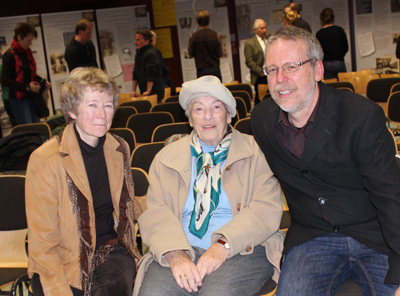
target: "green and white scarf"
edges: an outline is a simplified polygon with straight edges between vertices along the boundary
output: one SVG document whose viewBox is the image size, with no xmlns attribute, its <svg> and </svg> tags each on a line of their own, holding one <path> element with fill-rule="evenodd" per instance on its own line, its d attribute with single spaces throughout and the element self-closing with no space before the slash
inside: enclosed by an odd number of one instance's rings
<svg viewBox="0 0 400 296">
<path fill-rule="evenodd" d="M 192 234 L 201 239 L 203 238 L 208 228 L 209 222 L 218 206 L 221 189 L 221 163 L 226 160 L 231 141 L 232 133 L 232 127 L 228 125 L 227 131 L 223 139 L 215 148 L 214 152 L 204 153 L 198 139 L 197 133 L 193 131 L 191 139 L 191 153 L 196 159 L 196 171 L 197 175 L 194 184 L 193 192 L 195 201 L 189 224 L 189 230 Z"/>
</svg>

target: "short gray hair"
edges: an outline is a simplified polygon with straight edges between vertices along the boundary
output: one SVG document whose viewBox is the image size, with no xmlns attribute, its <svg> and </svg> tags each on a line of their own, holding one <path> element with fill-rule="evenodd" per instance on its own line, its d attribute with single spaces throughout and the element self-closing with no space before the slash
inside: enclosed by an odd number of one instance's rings
<svg viewBox="0 0 400 296">
<path fill-rule="evenodd" d="M 261 22 L 266 23 L 263 19 L 256 19 L 255 21 L 254 19 L 253 28 L 254 29 L 255 29 L 259 27 L 259 23 Z"/>
<path fill-rule="evenodd" d="M 290 27 L 282 27 L 277 30 L 267 41 L 266 48 L 266 52 L 271 45 L 276 41 L 281 39 L 289 41 L 295 41 L 302 40 L 306 42 L 308 48 L 306 54 L 308 58 L 313 59 L 312 64 L 315 65 L 315 61 L 319 60 L 323 60 L 323 51 L 321 46 L 319 42 L 312 34 L 305 30 L 300 28 L 294 27 L 288 26 Z"/>
</svg>

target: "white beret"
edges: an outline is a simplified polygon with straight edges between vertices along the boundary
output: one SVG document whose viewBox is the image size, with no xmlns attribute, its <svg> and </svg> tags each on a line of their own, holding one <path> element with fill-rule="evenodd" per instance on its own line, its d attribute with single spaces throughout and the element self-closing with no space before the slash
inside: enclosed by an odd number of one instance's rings
<svg viewBox="0 0 400 296">
<path fill-rule="evenodd" d="M 203 76 L 197 79 L 186 82 L 182 84 L 182 88 L 179 95 L 179 100 L 180 104 L 185 111 L 192 100 L 197 98 L 204 97 L 212 97 L 221 101 L 226 105 L 230 114 L 232 118 L 236 116 L 236 101 L 232 95 L 232 94 L 221 82 L 216 76 L 209 75 L 207 76 Z"/>
</svg>

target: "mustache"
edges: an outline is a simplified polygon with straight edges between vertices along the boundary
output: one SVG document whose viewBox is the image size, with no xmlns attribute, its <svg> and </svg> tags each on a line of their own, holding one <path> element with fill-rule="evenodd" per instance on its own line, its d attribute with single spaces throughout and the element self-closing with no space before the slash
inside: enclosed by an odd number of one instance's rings
<svg viewBox="0 0 400 296">
<path fill-rule="evenodd" d="M 297 86 L 296 85 L 280 83 L 276 86 L 275 87 L 273 91 L 275 93 L 276 93 L 283 90 L 287 90 L 292 91 L 297 90 Z"/>
</svg>

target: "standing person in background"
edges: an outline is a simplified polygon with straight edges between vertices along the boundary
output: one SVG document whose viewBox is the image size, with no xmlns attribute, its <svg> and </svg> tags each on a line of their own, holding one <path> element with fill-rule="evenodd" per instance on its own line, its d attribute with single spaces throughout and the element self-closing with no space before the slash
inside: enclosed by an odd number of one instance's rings
<svg viewBox="0 0 400 296">
<path fill-rule="evenodd" d="M 254 36 L 249 39 L 245 42 L 244 53 L 246 65 L 250 70 L 251 78 L 251 84 L 254 86 L 256 95 L 255 98 L 255 104 L 259 103 L 261 98 L 259 98 L 258 87 L 259 84 L 267 84 L 267 78 L 263 72 L 265 52 L 265 44 L 267 37 L 267 27 L 265 21 L 261 19 L 256 19 L 253 24 Z"/>
<path fill-rule="evenodd" d="M 295 25 L 299 18 L 298 14 L 294 11 L 290 10 L 289 11 L 283 14 L 283 18 L 282 18 L 284 26 L 295 26 Z"/>
<path fill-rule="evenodd" d="M 217 77 L 222 81 L 222 77 L 220 69 L 220 58 L 222 55 L 222 47 L 219 34 L 213 30 L 209 28 L 210 14 L 207 10 L 202 10 L 196 13 L 196 19 L 200 29 L 191 35 L 189 40 L 188 49 L 189 56 L 194 58 L 197 72 L 197 78 L 207 75 L 213 75 Z"/>
<path fill-rule="evenodd" d="M 45 89 L 49 89 L 52 85 L 47 81 L 36 74 L 36 63 L 30 47 L 32 43 L 33 39 L 37 37 L 37 32 L 33 26 L 27 23 L 19 23 L 14 30 L 14 37 L 10 47 L 5 53 L 3 57 L 1 80 L 2 87 L 9 87 L 9 98 L 11 107 L 16 119 L 17 124 L 35 123 L 41 121 L 35 111 L 33 95 L 34 93 L 38 94 Z"/>
<path fill-rule="evenodd" d="M 135 68 L 134 66 L 133 76 L 131 96 L 134 97 L 138 96 L 136 90 L 138 85 L 142 96 L 146 96 L 156 94 L 159 104 L 164 97 L 164 83 L 162 75 L 162 67 L 156 48 L 151 43 L 153 38 L 149 30 L 139 30 L 136 34 L 135 45 L 136 45 Z"/>
<path fill-rule="evenodd" d="M 301 14 L 300 13 L 302 9 L 300 5 L 296 3 L 292 2 L 291 2 L 284 7 L 284 9 L 283 13 L 285 14 L 289 11 L 294 11 L 298 16 L 298 18 L 294 24 L 295 27 L 301 28 L 311 33 L 312 33 L 311 27 L 310 26 L 308 22 L 301 18 Z"/>
<path fill-rule="evenodd" d="M 346 34 L 342 27 L 334 25 L 335 17 L 332 8 L 326 8 L 322 10 L 320 15 L 321 25 L 324 27 L 316 33 L 316 37 L 320 43 L 323 50 L 324 56 L 323 63 L 325 72 L 324 73 L 324 79 L 338 78 L 338 72 L 346 72 L 346 67 L 345 63 L 344 58 L 348 50 L 348 43 Z"/>
<path fill-rule="evenodd" d="M 81 19 L 77 24 L 75 30 L 75 35 L 74 37 L 67 46 L 65 52 L 65 59 L 67 63 L 70 73 L 75 67 L 94 67 L 99 68 L 96 59 L 96 54 L 94 45 L 91 40 L 92 36 L 93 26 L 91 22 L 86 19 Z"/>
<path fill-rule="evenodd" d="M 168 76 L 171 71 L 169 67 L 165 64 L 162 54 L 158 48 L 156 48 L 157 35 L 156 34 L 154 31 L 150 30 L 150 32 L 152 36 L 152 41 L 151 43 L 158 55 L 161 65 L 162 69 L 162 73 L 164 82 L 164 86 L 165 88 L 170 87 L 171 93 L 171 95 L 176 95 L 176 90 L 174 85 L 170 77 Z"/>
</svg>

